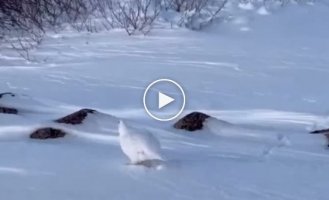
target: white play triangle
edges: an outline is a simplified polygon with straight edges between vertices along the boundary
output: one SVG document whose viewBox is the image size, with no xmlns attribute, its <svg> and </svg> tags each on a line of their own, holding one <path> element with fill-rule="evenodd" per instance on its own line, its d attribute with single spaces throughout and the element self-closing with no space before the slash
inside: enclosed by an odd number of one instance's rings
<svg viewBox="0 0 329 200">
<path fill-rule="evenodd" d="M 175 99 L 171 97 L 160 92 L 158 94 L 158 108 L 160 109 L 166 106 L 174 101 Z"/>
</svg>

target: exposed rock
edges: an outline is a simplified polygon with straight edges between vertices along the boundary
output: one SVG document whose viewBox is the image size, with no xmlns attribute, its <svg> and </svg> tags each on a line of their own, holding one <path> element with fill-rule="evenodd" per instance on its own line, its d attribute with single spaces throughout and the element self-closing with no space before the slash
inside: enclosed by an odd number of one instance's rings
<svg viewBox="0 0 329 200">
<path fill-rule="evenodd" d="M 15 97 L 15 94 L 14 94 L 10 92 L 5 92 L 7 93 L 0 93 L 0 100 L 3 96 L 7 95 L 11 95 L 9 96 Z"/>
<path fill-rule="evenodd" d="M 328 148 L 329 146 L 329 129 L 323 129 L 319 130 L 316 130 L 309 133 L 314 134 L 321 134 L 325 136 L 328 143 Z"/>
<path fill-rule="evenodd" d="M 210 117 L 209 115 L 199 112 L 192 112 L 184 117 L 174 124 L 174 128 L 179 129 L 183 129 L 189 131 L 193 131 L 200 130 L 203 128 L 205 120 Z"/>
<path fill-rule="evenodd" d="M 313 134 L 329 134 L 329 129 L 322 129 L 320 130 L 316 130 L 309 133 Z"/>
<path fill-rule="evenodd" d="M 0 106 L 0 113 L 7 114 L 18 114 L 18 110 L 14 108 L 11 108 Z"/>
<path fill-rule="evenodd" d="M 0 105 L 0 113 L 7 114 L 18 114 L 18 110 L 14 108 L 10 107 L 8 107 Z M 4 93 L 0 93 L 0 99 L 6 95 L 9 95 L 13 97 L 15 96 L 15 94 L 8 92 Z"/>
<path fill-rule="evenodd" d="M 51 128 L 41 128 L 33 132 L 30 136 L 30 138 L 35 139 L 53 139 L 63 137 L 67 134 L 65 132 L 59 129 Z"/>
<path fill-rule="evenodd" d="M 93 114 L 97 111 L 90 109 L 82 109 L 78 111 L 64 117 L 56 120 L 54 120 L 58 123 L 72 124 L 73 125 L 82 124 L 85 119 L 88 115 L 89 114 Z"/>
</svg>

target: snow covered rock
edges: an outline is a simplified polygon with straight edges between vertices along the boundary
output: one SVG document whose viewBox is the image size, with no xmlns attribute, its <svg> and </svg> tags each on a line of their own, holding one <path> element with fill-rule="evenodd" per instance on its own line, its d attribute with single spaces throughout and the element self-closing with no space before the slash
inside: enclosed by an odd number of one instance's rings
<svg viewBox="0 0 329 200">
<path fill-rule="evenodd" d="M 313 134 L 329 134 L 329 129 L 322 129 L 320 130 L 316 130 L 309 133 Z"/>
<path fill-rule="evenodd" d="M 93 114 L 97 112 L 97 111 L 90 109 L 82 109 L 78 111 L 64 117 L 56 120 L 54 120 L 58 123 L 72 124 L 73 125 L 82 124 L 85 119 L 89 114 Z"/>
<path fill-rule="evenodd" d="M 211 117 L 211 116 L 208 115 L 200 112 L 193 112 L 185 116 L 174 124 L 174 127 L 177 129 L 183 129 L 189 131 L 194 131 L 203 129 L 204 124 L 205 120 Z"/>
<path fill-rule="evenodd" d="M 323 134 L 325 136 L 328 143 L 328 148 L 329 146 L 329 129 L 323 129 L 319 130 L 316 130 L 309 133 L 314 134 Z"/>
<path fill-rule="evenodd" d="M 0 99 L 6 95 L 10 95 L 9 96 L 15 97 L 15 94 L 14 94 L 10 92 L 6 92 L 4 93 L 0 93 Z"/>
<path fill-rule="evenodd" d="M 37 113 L 44 112 L 42 113 L 56 111 L 56 108 L 52 107 L 54 106 L 53 101 L 50 101 L 46 99 L 39 99 L 32 97 L 28 95 L 16 93 L 7 92 L 5 93 L 0 93 L 0 106 L 8 108 L 13 108 L 17 110 L 20 114 L 23 113 Z"/>
<path fill-rule="evenodd" d="M 14 108 L 5 107 L 0 105 L 0 113 L 7 114 L 18 114 L 18 110 Z"/>
<path fill-rule="evenodd" d="M 201 112 L 193 112 L 185 116 L 174 124 L 174 128 L 178 129 L 182 129 L 184 130 L 194 132 L 192 131 L 202 130 L 206 128 L 211 131 L 215 131 L 216 133 L 223 128 L 229 126 L 233 125 L 232 124 L 223 120 L 221 120 Z"/>
<path fill-rule="evenodd" d="M 132 164 L 139 165 L 143 165 L 147 167 L 152 167 L 154 163 L 164 160 L 161 154 L 161 146 L 159 142 L 155 136 L 149 132 L 138 130 L 134 128 L 128 126 L 121 120 L 118 128 L 119 134 L 120 145 L 123 152 L 129 159 Z"/>
<path fill-rule="evenodd" d="M 222 132 L 225 128 L 225 130 L 229 129 L 233 130 L 237 128 L 232 124 L 226 121 L 218 119 L 214 117 L 210 117 L 204 122 L 204 126 L 212 133 L 217 134 L 222 134 Z"/>
<path fill-rule="evenodd" d="M 2 105 L 1 104 L 1 100 L 0 103 L 0 113 L 7 114 L 18 114 L 18 110 L 14 108 Z M 15 96 L 15 94 L 8 92 L 4 93 L 0 93 L 0 99 L 6 95 L 9 95 L 13 97 Z"/>
<path fill-rule="evenodd" d="M 59 129 L 51 128 L 41 128 L 33 132 L 30 136 L 31 139 L 52 139 L 64 137 L 66 134 L 65 132 Z"/>
</svg>

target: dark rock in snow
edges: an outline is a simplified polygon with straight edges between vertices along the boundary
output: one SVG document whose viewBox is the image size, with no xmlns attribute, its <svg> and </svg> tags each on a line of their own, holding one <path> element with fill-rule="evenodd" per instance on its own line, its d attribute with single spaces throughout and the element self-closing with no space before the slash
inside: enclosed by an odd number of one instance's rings
<svg viewBox="0 0 329 200">
<path fill-rule="evenodd" d="M 329 129 L 322 129 L 320 130 L 316 130 L 309 133 L 313 134 L 329 134 Z"/>
<path fill-rule="evenodd" d="M 1 105 L 0 106 L 0 113 L 7 114 L 18 114 L 18 110 L 14 108 L 8 107 Z M 15 94 L 8 92 L 4 93 L 0 93 L 0 99 L 6 95 L 9 95 L 13 97 L 15 96 Z"/>
<path fill-rule="evenodd" d="M 11 108 L 0 106 L 0 113 L 7 114 L 18 114 L 18 110 L 14 108 Z"/>
<path fill-rule="evenodd" d="M 65 132 L 59 129 L 49 128 L 41 128 L 33 132 L 30 136 L 30 138 L 35 139 L 53 139 L 63 137 L 67 134 Z"/>
<path fill-rule="evenodd" d="M 192 112 L 184 117 L 174 124 L 174 128 L 179 129 L 183 129 L 189 131 L 193 131 L 200 130 L 203 128 L 205 120 L 208 118 L 212 117 L 208 115 L 200 112 Z"/>
<path fill-rule="evenodd" d="M 3 96 L 7 95 L 11 95 L 9 96 L 15 97 L 15 94 L 14 94 L 10 92 L 5 92 L 7 93 L 0 93 L 0 100 Z"/>
<path fill-rule="evenodd" d="M 329 129 L 323 129 L 319 130 L 316 130 L 309 133 L 314 134 L 321 134 L 325 136 L 328 143 L 328 148 L 329 146 Z"/>
<path fill-rule="evenodd" d="M 91 109 L 82 109 L 78 111 L 64 117 L 56 120 L 54 120 L 58 123 L 72 124 L 73 125 L 82 124 L 85 119 L 88 115 L 88 114 L 92 114 L 96 113 L 96 111 Z"/>
</svg>

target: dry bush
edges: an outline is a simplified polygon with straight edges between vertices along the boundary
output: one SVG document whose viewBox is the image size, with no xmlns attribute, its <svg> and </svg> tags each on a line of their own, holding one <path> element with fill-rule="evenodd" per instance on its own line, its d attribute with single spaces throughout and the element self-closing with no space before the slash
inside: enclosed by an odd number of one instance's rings
<svg viewBox="0 0 329 200">
<path fill-rule="evenodd" d="M 100 14 L 105 20 L 104 26 L 108 28 L 123 28 L 127 33 L 129 35 L 135 34 L 136 32 L 140 32 L 146 34 L 151 30 L 152 25 L 157 18 L 159 14 L 161 9 L 159 0 L 96 0 L 98 5 L 99 10 L 98 14 Z"/>
<path fill-rule="evenodd" d="M 285 6 L 291 3 L 303 4 L 308 3 L 313 3 L 317 0 L 239 0 L 240 3 L 251 3 L 257 6 L 261 5 L 268 6 L 276 5 Z"/>
<path fill-rule="evenodd" d="M 178 12 L 190 11 L 191 10 L 195 9 L 200 10 L 204 7 L 209 3 L 209 0 L 167 0 L 167 1 L 166 5 L 172 9 L 173 9 Z"/>
<path fill-rule="evenodd" d="M 160 0 L 0 0 L 0 28 L 0 44 L 9 44 L 27 58 L 29 50 L 39 45 L 47 31 L 59 31 L 66 26 L 70 26 L 78 31 L 86 31 L 93 32 L 101 28 L 109 29 L 114 28 L 123 28 L 130 35 L 139 32 L 146 34 L 150 31 L 152 25 L 160 13 Z"/>
<path fill-rule="evenodd" d="M 225 6 L 228 0 L 163 0 L 166 2 L 162 3 L 166 6 L 166 9 L 176 10 L 174 11 L 181 13 L 181 19 L 176 23 L 180 26 L 184 26 L 190 29 L 195 30 L 200 30 L 212 23 L 219 15 Z"/>
<path fill-rule="evenodd" d="M 5 43 L 9 44 L 15 49 L 19 51 L 24 57 L 28 58 L 28 51 L 41 43 L 46 30 L 59 30 L 63 24 L 73 24 L 78 21 L 83 21 L 87 18 L 86 14 L 88 14 L 88 8 L 85 2 L 80 0 L 2 0 L 0 3 L 0 26 L 0 40 L 2 44 Z"/>
</svg>

